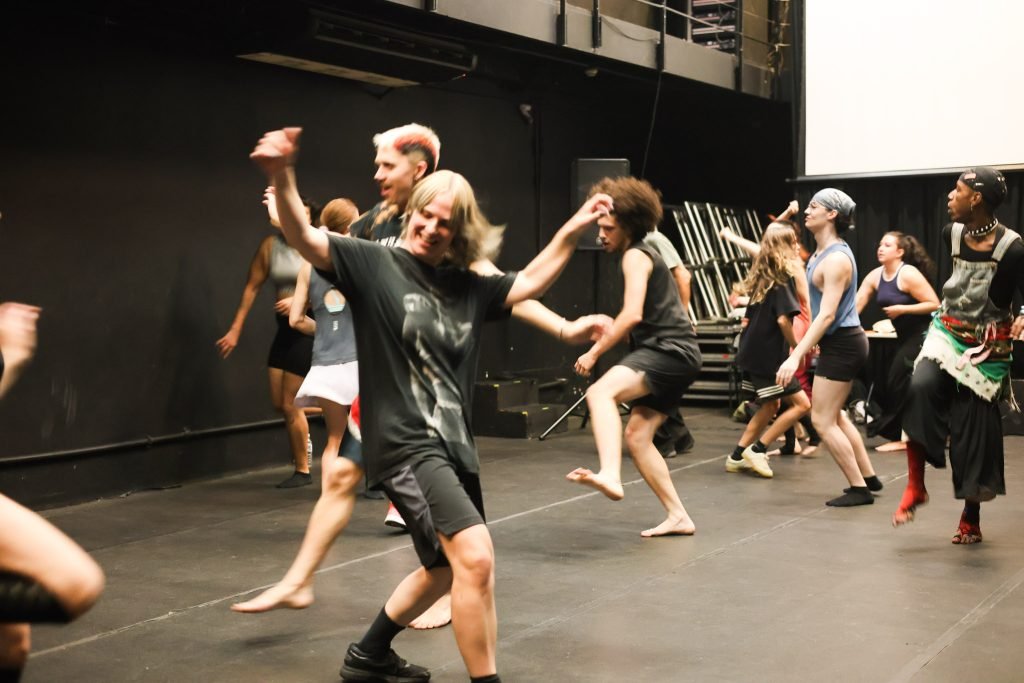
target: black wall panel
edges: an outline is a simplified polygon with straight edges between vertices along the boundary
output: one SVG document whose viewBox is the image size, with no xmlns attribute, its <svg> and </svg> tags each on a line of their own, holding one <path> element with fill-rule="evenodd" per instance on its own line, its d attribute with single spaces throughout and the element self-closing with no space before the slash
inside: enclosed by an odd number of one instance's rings
<svg viewBox="0 0 1024 683">
<path fill-rule="evenodd" d="M 230 325 L 253 252 L 269 230 L 259 198 L 265 181 L 246 157 L 262 131 L 287 124 L 306 129 L 298 172 L 301 189 L 322 201 L 348 195 L 364 210 L 375 201 L 372 134 L 413 120 L 433 126 L 442 138 L 441 165 L 467 175 L 491 220 L 508 226 L 499 265 L 509 270 L 525 265 L 574 209 L 568 189 L 571 161 L 583 157 L 625 157 L 663 191 L 666 201 L 711 200 L 768 208 L 785 205 L 789 170 L 788 107 L 703 87 L 663 87 L 649 157 L 644 161 L 654 99 L 654 81 L 588 79 L 576 70 L 525 70 L 522 83 L 481 79 L 384 92 L 347 81 L 192 51 L 152 47 L 89 28 L 56 36 L 34 26 L 5 26 L 0 44 L 0 86 L 5 94 L 0 131 L 0 298 L 42 305 L 38 358 L 0 408 L 0 489 L 18 489 L 22 458 L 274 419 L 266 385 L 265 358 L 273 330 L 271 295 L 264 290 L 252 309 L 238 348 L 228 360 L 220 360 L 213 343 Z M 568 375 L 580 350 L 560 347 L 518 322 L 506 321 L 485 330 L 480 374 Z M 615 314 L 622 280 L 615 259 L 585 251 L 574 255 L 562 279 L 544 299 L 550 307 L 569 318 L 597 310 Z M 178 464 L 160 468 L 165 481 L 182 480 L 240 466 L 289 461 L 282 441 L 264 434 L 265 452 L 252 452 L 253 439 L 223 440 L 218 449 L 244 448 L 249 459 L 230 451 L 214 459 L 223 466 L 187 462 L 209 458 L 209 448 L 163 448 Z M 532 104 L 532 121 L 521 115 L 521 103 Z M 133 488 L 128 467 L 118 487 Z M 97 478 L 117 468 L 94 467 Z M 57 48 L 40 50 L 44 36 Z M 521 56 L 507 57 L 513 70 Z"/>
</svg>

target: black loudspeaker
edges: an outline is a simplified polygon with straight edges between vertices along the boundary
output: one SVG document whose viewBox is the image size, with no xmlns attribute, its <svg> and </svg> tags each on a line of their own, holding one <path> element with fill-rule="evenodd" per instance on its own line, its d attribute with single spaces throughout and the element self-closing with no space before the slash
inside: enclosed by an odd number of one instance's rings
<svg viewBox="0 0 1024 683">
<path fill-rule="evenodd" d="M 577 159 L 572 162 L 571 173 L 571 193 L 572 203 L 571 212 L 575 212 L 588 196 L 591 188 L 598 181 L 606 177 L 614 177 L 630 176 L 630 164 L 628 159 Z M 598 240 L 598 228 L 596 222 L 585 231 L 577 244 L 577 249 L 601 249 Z"/>
</svg>

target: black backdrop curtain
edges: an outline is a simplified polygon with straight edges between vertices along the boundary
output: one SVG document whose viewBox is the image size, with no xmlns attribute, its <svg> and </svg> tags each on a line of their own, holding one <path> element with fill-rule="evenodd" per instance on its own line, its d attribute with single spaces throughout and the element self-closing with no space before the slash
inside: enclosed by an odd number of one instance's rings
<svg viewBox="0 0 1024 683">
<path fill-rule="evenodd" d="M 829 186 L 838 188 L 850 195 L 857 204 L 854 229 L 845 237 L 856 255 L 860 278 L 877 265 L 876 248 L 881 237 L 890 230 L 899 230 L 920 240 L 938 267 L 939 281 L 933 284 L 938 291 L 951 269 L 950 253 L 941 244 L 941 230 L 949 221 L 946 206 L 948 193 L 955 187 L 956 175 L 911 176 L 824 181 L 817 183 L 809 181 L 799 183 L 794 191 L 802 209 L 817 190 Z M 1024 231 L 1024 172 L 1007 172 L 1008 197 L 995 213 L 1002 223 L 1019 232 Z M 879 311 L 870 309 L 865 312 L 865 325 L 881 317 Z M 804 233 L 805 244 L 812 245 L 813 239 Z"/>
</svg>

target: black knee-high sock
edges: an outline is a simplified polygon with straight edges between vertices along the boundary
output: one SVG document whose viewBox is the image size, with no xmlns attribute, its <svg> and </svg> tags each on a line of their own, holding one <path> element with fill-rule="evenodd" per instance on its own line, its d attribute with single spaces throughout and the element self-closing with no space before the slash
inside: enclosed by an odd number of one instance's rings
<svg viewBox="0 0 1024 683">
<path fill-rule="evenodd" d="M 783 452 L 794 452 L 796 443 L 796 432 L 794 427 L 791 427 L 784 432 L 785 439 L 785 444 L 784 442 Z"/>
<path fill-rule="evenodd" d="M 390 650 L 393 639 L 405 628 L 391 620 L 383 607 L 358 645 L 359 649 L 371 656 L 383 656 Z"/>
<path fill-rule="evenodd" d="M 813 425 L 813 423 L 809 414 L 806 414 L 801 417 L 799 421 L 807 433 L 810 444 L 816 445 L 821 442 L 820 436 L 816 431 Z"/>
<path fill-rule="evenodd" d="M 980 503 L 976 502 L 965 502 L 963 514 L 964 521 L 977 526 L 980 525 Z"/>
<path fill-rule="evenodd" d="M 54 596 L 36 582 L 14 573 L 0 572 L 0 622 L 13 623 L 68 623 L 72 618 Z"/>
</svg>

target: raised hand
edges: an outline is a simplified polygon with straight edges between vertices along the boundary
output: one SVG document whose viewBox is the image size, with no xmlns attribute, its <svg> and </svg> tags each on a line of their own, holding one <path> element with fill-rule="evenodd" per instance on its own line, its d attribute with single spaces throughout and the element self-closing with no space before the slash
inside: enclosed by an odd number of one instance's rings
<svg viewBox="0 0 1024 683">
<path fill-rule="evenodd" d="M 594 221 L 601 216 L 610 214 L 614 211 L 613 200 L 609 195 L 601 193 L 597 193 L 585 201 L 573 217 L 568 221 L 575 228 L 581 229 L 589 225 Z"/>
<path fill-rule="evenodd" d="M 277 204 L 276 189 L 272 186 L 267 186 L 264 191 L 262 203 L 267 207 L 268 215 L 270 221 L 273 226 L 280 228 L 281 226 L 278 213 Z"/>
<path fill-rule="evenodd" d="M 265 133 L 259 140 L 250 157 L 263 171 L 267 176 L 272 178 L 275 174 L 294 165 L 299 151 L 299 140 L 302 130 L 298 127 L 291 127 Z"/>
</svg>

